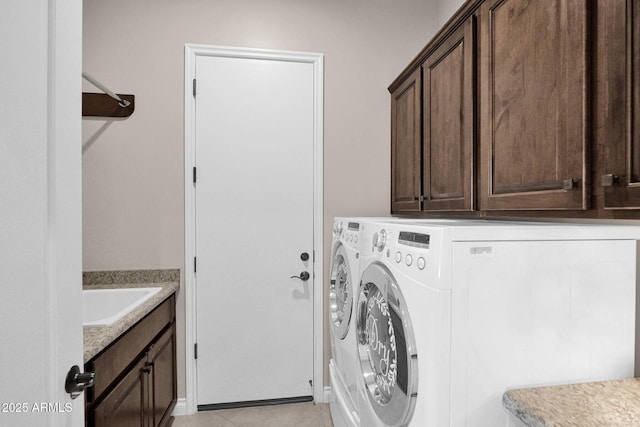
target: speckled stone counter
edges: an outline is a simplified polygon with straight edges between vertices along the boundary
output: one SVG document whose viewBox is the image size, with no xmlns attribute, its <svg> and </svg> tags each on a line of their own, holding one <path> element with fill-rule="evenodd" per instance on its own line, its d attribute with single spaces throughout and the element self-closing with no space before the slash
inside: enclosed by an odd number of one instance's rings
<svg viewBox="0 0 640 427">
<path fill-rule="evenodd" d="M 571 427 L 640 426 L 640 378 L 597 382 L 511 390 L 505 392 L 503 396 L 503 406 L 527 426 L 536 427 Z"/>
<path fill-rule="evenodd" d="M 83 327 L 84 337 L 84 363 L 88 361 L 105 348 L 170 296 L 179 290 L 179 270 L 143 270 L 87 272 L 83 273 L 83 289 L 99 289 L 153 287 L 162 287 L 160 291 L 144 303 L 120 319 L 110 326 L 87 326 Z"/>
</svg>

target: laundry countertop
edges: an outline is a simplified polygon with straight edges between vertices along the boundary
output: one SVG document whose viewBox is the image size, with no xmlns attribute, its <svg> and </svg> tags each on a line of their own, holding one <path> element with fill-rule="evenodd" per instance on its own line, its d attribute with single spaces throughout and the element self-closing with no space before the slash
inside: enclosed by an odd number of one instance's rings
<svg viewBox="0 0 640 427">
<path fill-rule="evenodd" d="M 150 312 L 173 294 L 179 290 L 179 270 L 137 270 L 132 271 L 84 272 L 83 277 L 83 289 L 102 289 L 125 288 L 159 287 L 163 289 L 148 300 L 110 326 L 83 326 L 84 346 L 84 364 L 108 346 Z"/>
<path fill-rule="evenodd" d="M 503 406 L 526 425 L 532 427 L 577 427 L 640 426 L 640 378 L 630 378 L 628 379 L 563 385 L 509 390 L 503 394 Z"/>
</svg>

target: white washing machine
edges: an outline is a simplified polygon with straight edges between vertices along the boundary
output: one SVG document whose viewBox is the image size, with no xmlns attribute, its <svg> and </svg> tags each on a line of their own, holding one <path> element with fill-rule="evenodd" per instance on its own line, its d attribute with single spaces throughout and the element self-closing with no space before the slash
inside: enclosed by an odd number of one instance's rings
<svg viewBox="0 0 640 427">
<path fill-rule="evenodd" d="M 633 377 L 635 329 L 636 257 L 640 228 L 633 226 L 458 221 L 413 223 L 407 222 L 365 222 L 362 227 L 362 273 L 356 308 L 356 327 L 360 377 L 358 383 L 359 412 L 362 426 L 459 427 L 508 425 L 508 416 L 501 403 L 502 394 L 508 389 L 561 383 Z"/>
<path fill-rule="evenodd" d="M 335 427 L 358 427 L 360 423 L 356 403 L 358 374 L 359 370 L 356 357 L 354 295 L 358 285 L 360 275 L 359 242 L 361 231 L 361 223 L 355 218 L 342 218 L 336 217 L 333 224 L 333 238 L 331 251 L 329 299 L 329 322 L 331 353 L 329 368 L 332 393 L 330 403 L 330 408 L 333 421 Z"/>
</svg>

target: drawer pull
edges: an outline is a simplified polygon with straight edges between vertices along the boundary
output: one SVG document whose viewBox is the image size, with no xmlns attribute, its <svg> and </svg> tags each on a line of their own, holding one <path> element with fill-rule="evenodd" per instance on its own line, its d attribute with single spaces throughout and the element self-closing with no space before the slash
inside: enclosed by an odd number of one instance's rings
<svg viewBox="0 0 640 427">
<path fill-rule="evenodd" d="M 619 184 L 619 176 L 612 174 L 605 174 L 601 176 L 601 186 L 604 187 L 608 187 L 615 186 Z"/>
<path fill-rule="evenodd" d="M 577 181 L 573 179 L 567 179 L 563 181 L 563 189 L 568 191 L 573 189 L 577 187 Z"/>
</svg>

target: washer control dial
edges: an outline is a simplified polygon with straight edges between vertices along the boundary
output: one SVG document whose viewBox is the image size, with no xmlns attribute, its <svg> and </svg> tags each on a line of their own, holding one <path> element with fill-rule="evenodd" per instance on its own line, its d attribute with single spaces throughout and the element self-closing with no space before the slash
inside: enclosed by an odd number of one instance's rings
<svg viewBox="0 0 640 427">
<path fill-rule="evenodd" d="M 407 266 L 411 266 L 413 261 L 411 254 L 407 254 L 406 259 L 405 257 L 405 262 Z"/>
<path fill-rule="evenodd" d="M 373 245 L 377 250 L 381 252 L 384 248 L 386 244 L 387 237 L 387 233 L 385 229 L 382 229 L 373 235 Z"/>
<path fill-rule="evenodd" d="M 398 250 L 395 255 L 395 259 L 396 263 L 400 263 L 402 259 L 402 255 Z"/>
<path fill-rule="evenodd" d="M 426 262 L 424 258 L 423 257 L 419 257 L 417 261 L 417 267 L 421 270 L 423 270 L 425 268 L 426 264 Z"/>
<path fill-rule="evenodd" d="M 334 225 L 334 234 L 338 236 L 341 235 L 343 228 L 343 224 L 344 223 L 340 222 Z"/>
</svg>

